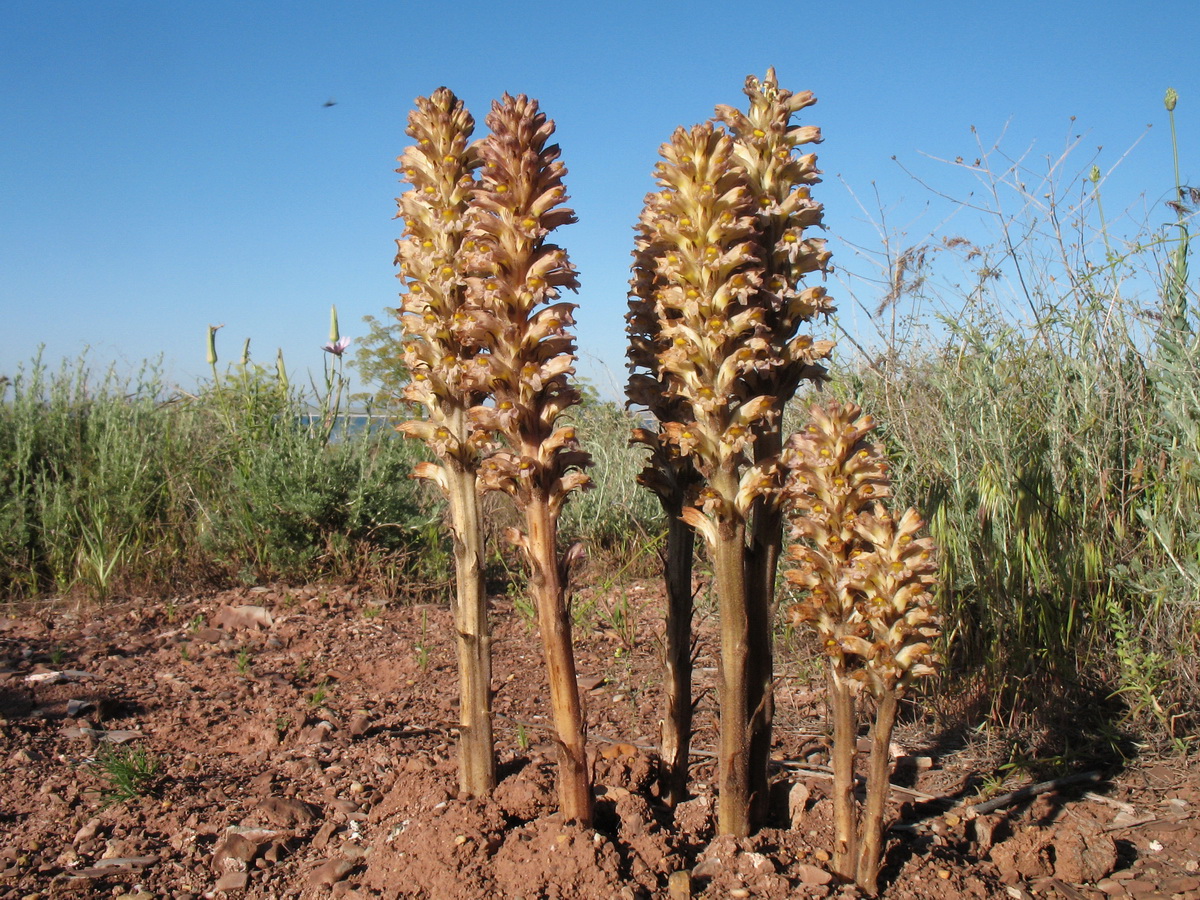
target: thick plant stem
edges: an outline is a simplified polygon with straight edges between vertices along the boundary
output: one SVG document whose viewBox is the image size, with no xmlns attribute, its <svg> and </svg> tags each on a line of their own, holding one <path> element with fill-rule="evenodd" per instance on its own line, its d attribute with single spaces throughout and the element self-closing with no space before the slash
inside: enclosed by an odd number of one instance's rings
<svg viewBox="0 0 1200 900">
<path fill-rule="evenodd" d="M 770 595 L 749 584 L 746 592 L 747 640 L 746 704 L 749 715 L 748 771 L 752 826 L 759 827 L 767 820 L 769 811 L 769 789 L 768 766 L 770 753 L 774 707 L 773 682 L 773 601 Z"/>
<path fill-rule="evenodd" d="M 558 783 L 559 806 L 564 818 L 589 827 L 592 819 L 592 789 L 586 754 L 584 726 L 571 638 L 571 626 L 559 557 L 555 546 L 557 529 L 547 498 L 535 495 L 525 510 L 526 532 L 531 571 L 529 587 L 538 612 L 538 621 L 542 639 L 559 752 Z"/>
<path fill-rule="evenodd" d="M 745 523 L 737 516 L 717 523 L 717 541 L 712 550 L 718 597 L 721 639 L 720 696 L 720 717 L 718 827 L 720 833 L 743 837 L 752 831 L 750 753 L 751 719 L 754 709 L 750 704 L 751 648 L 753 641 L 746 601 L 745 565 Z M 719 491 L 724 485 L 715 477 L 712 484 Z"/>
<path fill-rule="evenodd" d="M 746 596 L 752 643 L 750 648 L 749 703 L 752 714 L 750 740 L 751 813 L 753 821 L 760 824 L 767 819 L 769 811 L 769 765 L 774 709 L 773 679 L 773 643 L 776 575 L 782 542 L 782 512 L 778 504 L 764 497 L 755 500 L 750 525 L 750 541 L 747 553 Z M 777 456 L 783 446 L 777 429 L 760 436 L 756 444 L 756 455 Z"/>
<path fill-rule="evenodd" d="M 836 874 L 848 880 L 855 879 L 858 853 L 854 790 L 854 766 L 857 748 L 856 703 L 849 684 L 837 671 L 831 661 L 828 675 L 829 699 L 834 727 L 832 752 L 834 821 L 834 839 L 833 866 Z"/>
<path fill-rule="evenodd" d="M 878 893 L 877 883 L 882 861 L 884 826 L 883 819 L 890 790 L 890 769 L 889 748 L 898 708 L 898 697 L 888 691 L 878 700 L 878 708 L 871 734 L 871 746 L 866 789 L 866 799 L 861 828 L 862 841 L 855 880 L 860 887 L 873 897 Z"/>
<path fill-rule="evenodd" d="M 495 787 L 496 773 L 491 706 L 491 636 L 487 615 L 485 586 L 483 576 L 483 547 L 475 472 L 467 470 L 456 460 L 451 459 L 445 469 L 452 526 L 457 588 L 452 610 L 456 629 L 460 680 L 459 769 L 460 790 L 474 797 L 488 796 Z"/>
<path fill-rule="evenodd" d="M 667 511 L 668 523 L 665 578 L 667 593 L 665 669 L 666 673 L 666 715 L 662 725 L 661 748 L 662 765 L 661 794 L 668 806 L 673 807 L 687 798 L 688 770 L 692 717 L 692 639 L 693 594 L 691 582 L 695 535 L 694 530 L 679 518 L 680 504 L 675 509 Z"/>
</svg>

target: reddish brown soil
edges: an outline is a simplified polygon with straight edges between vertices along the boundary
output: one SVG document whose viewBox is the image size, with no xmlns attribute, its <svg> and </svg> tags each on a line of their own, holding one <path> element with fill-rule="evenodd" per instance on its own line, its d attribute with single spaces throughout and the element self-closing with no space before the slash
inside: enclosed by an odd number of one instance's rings
<svg viewBox="0 0 1200 900">
<path fill-rule="evenodd" d="M 0 898 L 85 897 L 282 897 L 543 898 L 768 898 L 858 896 L 828 875 L 830 837 L 821 694 L 798 665 L 779 674 L 772 825 L 750 839 L 713 838 L 714 728 L 712 621 L 701 617 L 694 799 L 672 812 L 657 801 L 654 751 L 659 715 L 659 605 L 653 585 L 634 584 L 596 601 L 576 645 L 598 786 L 595 830 L 562 823 L 554 813 L 553 754 L 537 634 L 510 601 L 495 601 L 497 738 L 503 782 L 487 802 L 456 796 L 455 670 L 448 612 L 440 607 L 382 605 L 344 588 L 252 588 L 201 599 L 69 609 L 47 605 L 0 620 Z M 899 826 L 892 833 L 882 896 L 896 900 L 969 897 L 1200 898 L 1200 769 L 1178 761 L 1134 764 L 1112 780 L 976 817 L 966 808 L 980 799 L 975 785 L 995 767 L 970 745 L 934 755 L 930 738 L 911 725 L 896 742 Z M 143 795 L 117 802 L 99 757 L 112 748 L 143 748 L 163 766 Z M 948 798 L 939 808 L 920 805 L 922 794 Z"/>
</svg>

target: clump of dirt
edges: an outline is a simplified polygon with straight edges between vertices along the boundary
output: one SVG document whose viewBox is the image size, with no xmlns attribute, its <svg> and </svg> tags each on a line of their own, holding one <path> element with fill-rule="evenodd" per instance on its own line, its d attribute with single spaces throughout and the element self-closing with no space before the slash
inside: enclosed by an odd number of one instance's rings
<svg viewBox="0 0 1200 900">
<path fill-rule="evenodd" d="M 671 811 L 660 801 L 656 784 L 662 600 L 654 584 L 625 585 L 622 629 L 606 628 L 601 615 L 578 631 L 577 652 L 597 788 L 594 829 L 563 822 L 555 812 L 554 751 L 537 634 L 508 600 L 495 599 L 495 703 L 501 783 L 491 799 L 458 795 L 454 640 L 449 612 L 441 607 L 389 605 L 348 588 L 270 586 L 160 603 L 141 599 L 94 609 L 41 605 L 0 618 L 0 761 L 7 781 L 0 795 L 0 899 L 104 896 L 196 900 L 201 897 L 492 898 L 784 898 L 857 896 L 830 874 L 830 800 L 821 693 L 800 668 L 780 659 L 771 822 L 749 839 L 714 836 L 716 639 L 710 618 L 698 621 L 693 798 Z M 993 771 L 967 746 L 935 755 L 940 737 L 911 728 L 897 739 L 896 818 L 884 871 L 884 898 L 1153 897 L 1199 898 L 1200 772 L 1178 760 L 1137 766 L 1106 782 L 975 815 L 972 784 Z M 613 598 L 586 598 L 599 610 Z"/>
</svg>

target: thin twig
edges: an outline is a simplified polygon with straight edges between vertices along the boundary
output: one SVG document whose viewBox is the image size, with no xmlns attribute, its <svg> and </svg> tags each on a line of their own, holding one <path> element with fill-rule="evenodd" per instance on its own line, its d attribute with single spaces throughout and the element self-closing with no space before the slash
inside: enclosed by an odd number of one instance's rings
<svg viewBox="0 0 1200 900">
<path fill-rule="evenodd" d="M 1094 783 L 1103 779 L 1103 772 L 1093 771 L 1068 776 L 1028 786 L 981 803 L 972 805 L 969 810 L 979 816 L 1001 808 L 1028 800 L 1038 795 L 1069 786 L 1085 783 Z"/>
</svg>

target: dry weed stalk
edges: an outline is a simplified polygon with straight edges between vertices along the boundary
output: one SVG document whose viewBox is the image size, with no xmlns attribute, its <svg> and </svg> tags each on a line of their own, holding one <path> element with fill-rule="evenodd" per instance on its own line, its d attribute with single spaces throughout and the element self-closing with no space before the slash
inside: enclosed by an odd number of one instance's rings
<svg viewBox="0 0 1200 900">
<path fill-rule="evenodd" d="M 796 147 L 820 140 L 818 129 L 790 125 L 793 114 L 814 102 L 811 94 L 794 95 L 779 88 L 772 69 L 764 80 L 748 77 L 749 115 L 722 106 L 717 112 L 730 134 L 710 123 L 676 131 L 655 170 L 660 189 L 648 195 L 638 227 L 628 329 L 631 337 L 629 397 L 631 404 L 645 406 L 660 422 L 658 430 L 638 429 L 633 440 L 651 447 L 651 460 L 641 482 L 658 494 L 667 512 L 701 533 L 714 563 L 721 622 L 721 728 L 719 822 L 722 833 L 745 835 L 764 814 L 767 797 L 766 764 L 772 717 L 770 636 L 775 565 L 781 540 L 780 411 L 803 377 L 819 378 L 832 344 L 797 333 L 801 324 L 832 309 L 822 288 L 800 288 L 799 278 L 828 264 L 823 241 L 805 236 L 805 228 L 820 223 L 821 207 L 810 199 L 809 185 L 817 180 L 814 156 L 794 156 Z M 677 799 L 685 776 L 690 686 L 684 679 L 690 665 L 690 565 L 685 586 L 677 556 L 669 550 L 668 719 L 664 726 L 664 750 L 672 773 L 669 794 Z"/>
<path fill-rule="evenodd" d="M 474 337 L 485 351 L 474 359 L 476 376 L 495 400 L 491 406 L 474 406 L 469 415 L 475 428 L 501 436 L 506 446 L 485 457 L 480 470 L 481 487 L 510 494 L 524 516 L 524 529 L 511 529 L 509 537 L 522 551 L 530 567 L 529 588 L 538 613 L 559 750 L 559 801 L 564 817 L 590 825 L 592 801 L 583 719 L 572 646 L 568 598 L 570 568 L 583 551 L 578 543 L 560 555 L 557 538 L 560 513 L 571 492 L 588 487 L 590 456 L 580 449 L 573 426 L 559 424 L 562 413 L 580 401 L 580 393 L 568 378 L 574 374 L 573 303 L 558 301 L 561 288 L 577 288 L 576 273 L 564 250 L 546 239 L 556 227 L 576 221 L 568 207 L 558 146 L 547 143 L 555 128 L 532 99 L 504 95 L 485 120 L 492 133 L 480 144 L 481 181 L 472 198 L 465 262 L 474 309 Z"/>
<path fill-rule="evenodd" d="M 439 461 L 416 465 L 413 476 L 434 481 L 448 500 L 456 571 L 456 592 L 452 606 L 456 626 L 460 681 L 460 788 L 469 795 L 484 796 L 495 787 L 496 771 L 491 712 L 491 640 L 483 575 L 484 551 L 477 484 L 481 453 L 491 436 L 472 425 L 468 410 L 482 403 L 488 394 L 477 374 L 478 345 L 463 278 L 461 258 L 466 215 L 475 185 L 474 171 L 480 166 L 476 145 L 471 142 L 475 122 L 459 99 L 443 86 L 429 98 L 418 98 L 405 132 L 417 142 L 403 151 L 398 171 L 413 188 L 397 201 L 405 224 L 404 238 L 398 241 L 399 276 L 408 287 L 399 313 L 405 331 L 404 362 L 412 377 L 404 392 L 404 398 L 425 408 L 427 418 L 403 423 L 398 430 L 425 441 Z"/>
<path fill-rule="evenodd" d="M 791 507 L 793 543 L 789 556 L 798 567 L 784 573 L 789 582 L 807 593 L 789 612 L 792 623 L 814 630 L 828 659 L 827 677 L 834 728 L 833 749 L 835 823 L 834 870 L 875 895 L 882 856 L 883 816 L 889 791 L 889 745 L 900 699 L 915 678 L 933 674 L 938 660 L 932 646 L 941 632 L 931 592 L 936 580 L 936 558 L 931 538 L 916 538 L 924 523 L 912 508 L 897 521 L 890 516 L 882 500 L 889 495 L 889 481 L 882 451 L 866 440 L 876 423 L 852 402 L 812 408 L 810 426 L 790 439 L 783 458 L 789 472 L 787 492 Z M 857 697 L 864 691 L 875 701 L 876 713 L 872 728 L 865 806 L 857 816 L 853 791 L 857 736 Z"/>
</svg>

